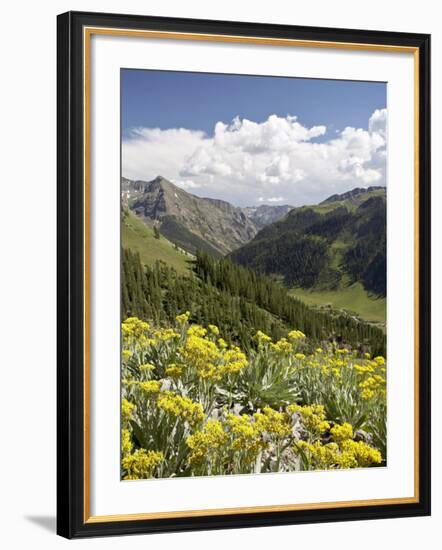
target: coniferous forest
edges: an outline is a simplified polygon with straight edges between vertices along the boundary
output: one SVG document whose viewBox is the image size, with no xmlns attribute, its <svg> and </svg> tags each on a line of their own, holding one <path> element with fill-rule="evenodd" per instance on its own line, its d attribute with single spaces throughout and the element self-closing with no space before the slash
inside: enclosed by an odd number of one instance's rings
<svg viewBox="0 0 442 550">
<path fill-rule="evenodd" d="M 191 321 L 203 325 L 216 324 L 226 339 L 247 349 L 253 344 L 253 336 L 258 329 L 277 340 L 283 336 L 289 328 L 295 326 L 309 337 L 312 344 L 335 341 L 342 344 L 348 344 L 361 351 L 368 351 L 376 355 L 386 355 L 386 337 L 382 330 L 372 325 L 355 320 L 348 316 L 324 313 L 308 307 L 302 302 L 288 295 L 287 288 L 271 277 L 258 274 L 227 259 L 215 259 L 205 252 L 198 252 L 195 259 L 191 261 L 191 270 L 188 275 L 180 275 L 171 266 L 159 261 L 152 267 L 143 266 L 137 253 L 125 248 L 122 254 L 122 317 L 136 316 L 159 325 L 171 324 L 177 315 L 184 311 L 191 311 Z"/>
</svg>

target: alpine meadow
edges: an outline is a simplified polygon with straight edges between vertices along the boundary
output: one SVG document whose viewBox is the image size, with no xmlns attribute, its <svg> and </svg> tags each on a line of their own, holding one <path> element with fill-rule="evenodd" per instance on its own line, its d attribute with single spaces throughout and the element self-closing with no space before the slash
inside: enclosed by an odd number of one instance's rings
<svg viewBox="0 0 442 550">
<path fill-rule="evenodd" d="M 121 274 L 121 476 L 123 480 L 385 467 L 387 463 L 387 277 L 386 84 L 379 83 L 123 69 L 122 73 Z"/>
</svg>

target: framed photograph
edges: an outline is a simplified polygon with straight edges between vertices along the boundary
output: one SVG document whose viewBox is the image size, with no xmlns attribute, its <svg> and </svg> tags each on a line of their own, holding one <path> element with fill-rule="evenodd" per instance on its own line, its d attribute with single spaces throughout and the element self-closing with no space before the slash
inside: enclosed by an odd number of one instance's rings
<svg viewBox="0 0 442 550">
<path fill-rule="evenodd" d="M 66 538 L 429 515 L 430 507 L 430 36 L 419 34 L 72 12 L 58 16 L 58 533 Z"/>
</svg>

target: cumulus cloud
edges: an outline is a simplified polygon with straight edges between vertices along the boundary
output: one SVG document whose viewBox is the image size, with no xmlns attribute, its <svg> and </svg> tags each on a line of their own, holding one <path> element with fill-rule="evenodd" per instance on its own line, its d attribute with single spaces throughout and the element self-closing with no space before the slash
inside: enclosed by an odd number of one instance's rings
<svg viewBox="0 0 442 550">
<path fill-rule="evenodd" d="M 282 202 L 285 200 L 284 197 L 280 196 L 276 197 L 260 197 L 258 198 L 258 202 L 263 203 L 275 203 Z"/>
<path fill-rule="evenodd" d="M 355 186 L 385 185 L 387 109 L 375 110 L 367 122 L 367 129 L 347 127 L 327 139 L 327 129 L 325 125 L 308 127 L 299 122 L 297 116 L 280 117 L 274 114 L 261 123 L 237 117 L 228 124 L 221 121 L 217 122 L 211 137 L 203 132 L 181 128 L 163 130 L 156 128 L 136 128 L 123 141 L 123 174 L 128 178 L 150 180 L 159 174 L 171 180 L 177 185 L 196 194 L 224 199 L 238 205 L 252 205 L 258 202 L 279 202 L 283 200 L 294 205 L 314 203 L 334 193 L 345 191 Z"/>
</svg>

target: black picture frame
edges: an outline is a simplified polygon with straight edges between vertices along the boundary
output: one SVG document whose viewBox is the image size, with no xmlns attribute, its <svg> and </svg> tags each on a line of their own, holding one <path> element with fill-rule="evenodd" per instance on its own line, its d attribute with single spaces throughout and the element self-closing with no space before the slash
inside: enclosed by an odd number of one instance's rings
<svg viewBox="0 0 442 550">
<path fill-rule="evenodd" d="M 421 34 L 235 22 L 76 12 L 69 12 L 58 16 L 57 67 L 57 139 L 58 220 L 57 225 L 57 298 L 58 304 L 57 351 L 57 534 L 69 538 L 212 529 L 236 528 L 338 521 L 421 516 L 430 515 L 430 225 L 430 35 Z M 85 514 L 85 458 L 84 415 L 85 393 L 84 355 L 85 346 L 84 325 L 84 233 L 86 213 L 84 207 L 84 86 L 83 73 L 84 27 L 100 27 L 252 37 L 258 37 L 351 44 L 399 46 L 415 48 L 419 61 L 419 105 L 419 173 L 418 233 L 419 253 L 419 347 L 418 352 L 419 470 L 419 496 L 415 503 L 351 506 L 310 510 L 270 511 L 237 514 L 233 513 L 193 517 L 100 521 L 90 521 Z"/>
</svg>

